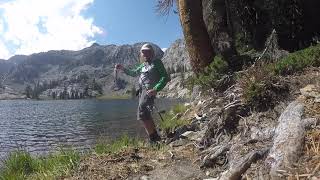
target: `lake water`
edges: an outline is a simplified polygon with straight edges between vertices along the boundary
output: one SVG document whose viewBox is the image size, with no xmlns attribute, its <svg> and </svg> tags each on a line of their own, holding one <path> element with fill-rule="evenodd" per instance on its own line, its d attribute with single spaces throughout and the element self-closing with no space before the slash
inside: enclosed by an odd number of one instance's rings
<svg viewBox="0 0 320 180">
<path fill-rule="evenodd" d="M 9 152 L 18 149 L 26 150 L 34 154 L 45 154 L 60 147 L 71 146 L 76 149 L 81 150 L 89 149 L 100 139 L 113 139 L 120 136 L 125 133 L 131 136 L 138 137 L 146 137 L 142 124 L 136 118 L 137 100 L 66 100 L 44 101 L 22 100 L 10 100 L 8 101 L 0 101 L 0 157 L 4 157 Z M 178 100 L 158 99 L 156 101 L 157 108 L 167 110 L 179 101 Z M 154 113 L 153 117 L 158 118 L 158 114 Z"/>
</svg>

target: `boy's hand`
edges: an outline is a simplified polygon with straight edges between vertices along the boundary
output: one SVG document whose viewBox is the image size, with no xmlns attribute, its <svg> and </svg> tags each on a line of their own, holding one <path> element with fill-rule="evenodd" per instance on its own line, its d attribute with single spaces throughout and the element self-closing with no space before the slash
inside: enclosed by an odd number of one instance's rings
<svg viewBox="0 0 320 180">
<path fill-rule="evenodd" d="M 150 96 L 156 96 L 157 92 L 156 90 L 152 89 L 151 89 L 147 91 L 147 95 Z"/>
</svg>

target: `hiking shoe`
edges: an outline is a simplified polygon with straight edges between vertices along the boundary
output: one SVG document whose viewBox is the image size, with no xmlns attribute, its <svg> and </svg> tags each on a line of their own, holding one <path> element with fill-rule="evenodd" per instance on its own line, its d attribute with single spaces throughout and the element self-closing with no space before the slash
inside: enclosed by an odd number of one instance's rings
<svg viewBox="0 0 320 180">
<path fill-rule="evenodd" d="M 149 136 L 149 143 L 152 144 L 156 143 L 160 141 L 161 141 L 161 137 L 159 136 L 157 132 L 154 133 L 150 135 Z"/>
</svg>

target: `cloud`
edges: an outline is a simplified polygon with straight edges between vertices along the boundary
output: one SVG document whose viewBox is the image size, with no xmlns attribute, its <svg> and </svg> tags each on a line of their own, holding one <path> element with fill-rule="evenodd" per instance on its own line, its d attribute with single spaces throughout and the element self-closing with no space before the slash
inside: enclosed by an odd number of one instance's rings
<svg viewBox="0 0 320 180">
<path fill-rule="evenodd" d="M 0 34 L 2 34 L 4 30 L 4 24 L 2 19 L 0 19 Z"/>
<path fill-rule="evenodd" d="M 7 59 L 11 56 L 10 55 L 9 51 L 4 44 L 0 41 L 0 59 Z"/>
<path fill-rule="evenodd" d="M 16 0 L 4 3 L 0 3 L 0 11 L 2 11 L 2 21 L 0 17 L 0 30 L 3 30 L 0 39 L 0 44 L 6 45 L 4 49 L 9 49 L 12 54 L 28 54 L 52 50 L 68 49 L 69 50 L 78 50 L 91 45 L 94 41 L 95 35 L 104 33 L 102 29 L 93 23 L 93 18 L 85 18 L 81 13 L 95 0 Z M 0 59 L 5 55 L 2 55 L 0 49 Z M 5 22 L 6 28 L 3 25 Z"/>
<path fill-rule="evenodd" d="M 164 53 L 168 48 L 161 48 L 161 49 Z"/>
</svg>

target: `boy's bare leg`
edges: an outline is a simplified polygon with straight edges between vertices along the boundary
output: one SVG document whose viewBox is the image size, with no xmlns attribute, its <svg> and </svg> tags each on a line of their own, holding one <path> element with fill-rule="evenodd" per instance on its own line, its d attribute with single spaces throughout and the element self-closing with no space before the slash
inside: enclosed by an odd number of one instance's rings
<svg viewBox="0 0 320 180">
<path fill-rule="evenodd" d="M 148 135 L 150 135 L 156 132 L 155 124 L 154 124 L 153 120 L 144 120 L 143 123 L 144 127 L 146 130 Z"/>
<path fill-rule="evenodd" d="M 161 140 L 161 138 L 158 134 L 153 120 L 151 119 L 143 121 L 143 124 L 146 130 L 149 137 L 149 139 L 151 142 L 155 142 Z"/>
</svg>

